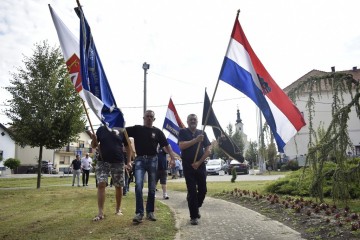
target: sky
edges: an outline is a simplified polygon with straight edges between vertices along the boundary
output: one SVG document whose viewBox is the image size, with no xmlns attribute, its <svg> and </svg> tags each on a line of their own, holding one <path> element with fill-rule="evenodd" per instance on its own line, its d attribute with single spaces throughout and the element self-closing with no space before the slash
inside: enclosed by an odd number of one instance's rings
<svg viewBox="0 0 360 240">
<path fill-rule="evenodd" d="M 240 11 L 239 20 L 251 46 L 269 73 L 281 88 L 286 87 L 313 69 L 330 72 L 333 65 L 337 71 L 351 69 L 355 66 L 359 67 L 360 45 L 359 12 L 360 0 L 272 0 L 185 0 L 181 1 L 161 0 L 136 0 L 128 1 L 108 0 L 104 1 L 80 0 L 85 16 L 92 30 L 93 37 L 106 74 L 118 106 L 122 110 L 127 126 L 143 123 L 142 119 L 144 106 L 144 71 L 142 67 L 144 61 L 151 65 L 146 78 L 146 107 L 155 111 L 156 117 L 155 126 L 162 128 L 170 96 L 182 120 L 186 125 L 186 116 L 191 113 L 197 114 L 200 120 L 198 128 L 202 128 L 201 123 L 205 88 L 211 100 L 215 93 L 213 109 L 223 129 L 229 124 L 235 125 L 237 108 L 239 109 L 245 132 L 249 140 L 256 141 L 257 131 L 257 117 L 255 104 L 241 93 L 222 81 L 218 82 L 218 78 L 238 9 Z M 0 6 L 0 123 L 6 126 L 9 121 L 4 114 L 6 102 L 12 96 L 3 88 L 10 85 L 11 73 L 17 72 L 17 67 L 23 67 L 24 56 L 31 56 L 34 50 L 34 44 L 46 40 L 52 46 L 59 46 L 59 40 L 49 12 L 48 3 L 76 37 L 79 36 L 79 20 L 73 9 L 77 5 L 75 0 L 2 0 Z M 101 122 L 92 116 L 91 121 L 95 128 Z M 211 129 L 207 126 L 206 131 L 211 139 L 213 135 Z"/>
</svg>

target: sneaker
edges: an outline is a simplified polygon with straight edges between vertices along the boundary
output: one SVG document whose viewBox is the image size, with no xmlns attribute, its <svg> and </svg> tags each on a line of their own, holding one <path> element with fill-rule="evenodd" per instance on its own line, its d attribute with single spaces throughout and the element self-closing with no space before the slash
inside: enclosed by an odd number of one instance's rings
<svg viewBox="0 0 360 240">
<path fill-rule="evenodd" d="M 166 194 L 164 194 L 163 197 L 164 199 L 168 200 L 169 198 L 170 197 Z"/>
<path fill-rule="evenodd" d="M 198 209 L 197 218 L 200 219 L 201 218 L 200 211 Z"/>
<path fill-rule="evenodd" d="M 139 212 L 138 215 L 137 213 L 133 219 L 133 222 L 136 223 L 141 223 L 143 218 L 143 214 L 142 216 Z"/>
<path fill-rule="evenodd" d="M 197 218 L 194 218 L 190 220 L 190 224 L 193 225 L 198 225 L 198 221 Z"/>
<path fill-rule="evenodd" d="M 147 219 L 152 221 L 156 221 L 157 220 L 153 212 L 149 212 L 148 214 L 147 212 Z"/>
</svg>

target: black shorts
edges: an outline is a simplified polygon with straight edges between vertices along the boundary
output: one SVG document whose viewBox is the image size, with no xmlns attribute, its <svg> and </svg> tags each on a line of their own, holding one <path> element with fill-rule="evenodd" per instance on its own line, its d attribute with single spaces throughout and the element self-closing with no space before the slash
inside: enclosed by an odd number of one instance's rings
<svg viewBox="0 0 360 240">
<path fill-rule="evenodd" d="M 157 172 L 157 176 L 156 181 L 157 183 L 160 179 L 160 184 L 166 184 L 167 176 L 168 175 L 167 170 L 158 170 Z"/>
</svg>

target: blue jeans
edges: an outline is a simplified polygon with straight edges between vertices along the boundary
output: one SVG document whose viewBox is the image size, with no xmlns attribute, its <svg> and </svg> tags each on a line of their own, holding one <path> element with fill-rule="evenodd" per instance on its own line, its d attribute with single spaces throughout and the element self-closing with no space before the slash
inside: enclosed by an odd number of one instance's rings
<svg viewBox="0 0 360 240">
<path fill-rule="evenodd" d="M 144 215 L 143 193 L 144 179 L 145 172 L 149 173 L 148 174 L 148 193 L 146 207 L 146 213 L 154 212 L 155 198 L 156 179 L 158 163 L 158 159 L 156 155 L 152 157 L 139 156 L 135 158 L 135 183 L 136 205 L 136 209 L 135 213 L 138 214 Z"/>
</svg>

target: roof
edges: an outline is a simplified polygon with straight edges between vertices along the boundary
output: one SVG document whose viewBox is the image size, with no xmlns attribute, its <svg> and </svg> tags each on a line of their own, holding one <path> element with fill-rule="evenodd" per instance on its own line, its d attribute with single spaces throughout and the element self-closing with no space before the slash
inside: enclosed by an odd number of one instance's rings
<svg viewBox="0 0 360 240">
<path fill-rule="evenodd" d="M 331 72 L 320 71 L 315 69 L 313 69 L 288 86 L 284 88 L 284 92 L 288 93 L 288 92 L 294 88 L 295 88 L 300 84 L 308 79 L 308 78 L 313 77 L 319 77 L 328 74 L 334 73 L 333 71 Z M 341 71 L 336 71 L 336 73 L 340 73 L 351 74 L 355 80 L 360 81 L 360 69 L 357 69 L 357 67 L 352 68 L 354 69 Z"/>
<path fill-rule="evenodd" d="M 2 124 L 0 122 L 0 128 L 4 129 L 4 131 L 10 134 L 10 133 L 7 127 L 6 127 Z"/>
</svg>

